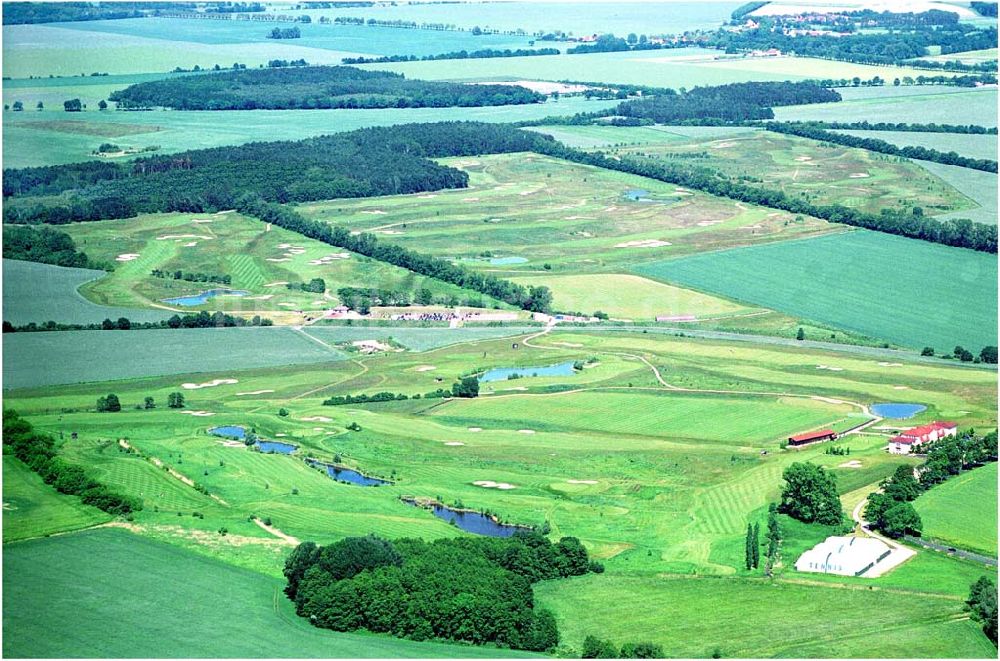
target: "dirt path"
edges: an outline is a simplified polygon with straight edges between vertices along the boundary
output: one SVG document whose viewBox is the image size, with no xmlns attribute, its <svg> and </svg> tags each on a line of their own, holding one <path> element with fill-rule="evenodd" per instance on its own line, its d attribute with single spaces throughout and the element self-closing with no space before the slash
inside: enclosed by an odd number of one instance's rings
<svg viewBox="0 0 1000 661">
<path fill-rule="evenodd" d="M 254 523 L 264 530 L 291 545 L 298 546 L 300 542 L 298 539 L 283 532 L 273 526 L 268 525 L 258 518 L 254 518 Z"/>
<path fill-rule="evenodd" d="M 858 524 L 859 532 L 885 543 L 890 549 L 890 555 L 861 575 L 866 578 L 877 578 L 897 567 L 916 555 L 915 551 L 875 532 L 868 527 L 867 522 L 863 520 L 862 514 L 864 507 L 868 502 L 867 498 L 857 504 L 852 512 L 852 519 Z"/>
</svg>

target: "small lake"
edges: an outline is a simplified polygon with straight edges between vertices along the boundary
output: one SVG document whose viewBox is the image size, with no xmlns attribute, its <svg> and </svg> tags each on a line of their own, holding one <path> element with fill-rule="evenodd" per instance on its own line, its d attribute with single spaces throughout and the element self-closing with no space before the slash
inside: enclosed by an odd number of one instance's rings
<svg viewBox="0 0 1000 661">
<path fill-rule="evenodd" d="M 527 258 L 516 256 L 511 256 L 507 257 L 498 257 L 489 259 L 489 263 L 492 265 L 507 265 L 524 263 L 529 262 Z"/>
<path fill-rule="evenodd" d="M 536 376 L 540 377 L 551 376 L 570 376 L 575 374 L 574 361 L 570 361 L 549 366 L 537 367 L 497 368 L 491 369 L 483 373 L 479 378 L 479 382 L 487 382 L 505 380 L 516 374 L 520 377 L 527 377 Z"/>
<path fill-rule="evenodd" d="M 467 532 L 492 537 L 510 537 L 519 531 L 529 531 L 529 527 L 502 524 L 495 521 L 490 517 L 476 512 L 459 511 L 436 503 L 431 509 L 435 516 L 450 523 L 454 522 L 456 526 Z M 419 506 L 415 502 L 408 502 L 412 505 Z"/>
<path fill-rule="evenodd" d="M 243 290 L 217 289 L 213 289 L 202 292 L 198 294 L 167 299 L 163 299 L 163 303 L 182 306 L 196 306 L 205 304 L 209 300 L 217 296 L 245 296 L 251 292 Z"/>
<path fill-rule="evenodd" d="M 365 486 L 390 485 L 394 484 L 390 481 L 369 477 L 351 469 L 324 463 L 314 460 L 306 460 L 310 466 L 324 466 L 329 477 L 339 482 L 345 482 L 356 485 Z"/>
<path fill-rule="evenodd" d="M 297 446 L 292 444 L 273 441 L 266 441 L 258 440 L 255 445 L 259 450 L 260 452 L 267 453 L 292 454 L 297 450 Z"/>
<path fill-rule="evenodd" d="M 209 433 L 218 436 L 226 438 L 231 438 L 241 440 L 245 439 L 246 435 L 245 427 L 237 426 L 220 426 L 209 429 Z"/>
<path fill-rule="evenodd" d="M 919 413 L 926 410 L 926 406 L 917 404 L 897 403 L 884 403 L 882 404 L 876 404 L 871 406 L 871 411 L 876 415 L 884 418 L 903 419 L 910 418 Z"/>
<path fill-rule="evenodd" d="M 630 189 L 625 191 L 624 196 L 627 199 L 631 201 L 651 201 L 649 197 L 650 192 L 644 189 Z"/>
</svg>

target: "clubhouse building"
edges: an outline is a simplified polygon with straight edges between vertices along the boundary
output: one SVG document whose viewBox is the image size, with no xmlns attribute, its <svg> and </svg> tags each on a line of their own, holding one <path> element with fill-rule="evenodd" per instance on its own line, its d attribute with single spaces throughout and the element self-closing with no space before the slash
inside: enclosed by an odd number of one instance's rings
<svg viewBox="0 0 1000 661">
<path fill-rule="evenodd" d="M 920 453 L 921 447 L 935 442 L 944 438 L 957 435 L 957 426 L 954 422 L 936 421 L 926 425 L 916 427 L 906 431 L 891 439 L 888 446 L 889 453 L 902 455 Z"/>
</svg>

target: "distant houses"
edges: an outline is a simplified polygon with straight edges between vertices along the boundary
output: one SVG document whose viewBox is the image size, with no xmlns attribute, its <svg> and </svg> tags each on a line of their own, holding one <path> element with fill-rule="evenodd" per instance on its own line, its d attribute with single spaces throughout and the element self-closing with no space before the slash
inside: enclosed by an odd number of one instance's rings
<svg viewBox="0 0 1000 661">
<path fill-rule="evenodd" d="M 937 441 L 944 438 L 957 435 L 957 426 L 954 422 L 936 421 L 927 425 L 919 426 L 903 432 L 890 440 L 888 447 L 889 453 L 902 455 L 920 453 L 921 447 Z"/>
</svg>

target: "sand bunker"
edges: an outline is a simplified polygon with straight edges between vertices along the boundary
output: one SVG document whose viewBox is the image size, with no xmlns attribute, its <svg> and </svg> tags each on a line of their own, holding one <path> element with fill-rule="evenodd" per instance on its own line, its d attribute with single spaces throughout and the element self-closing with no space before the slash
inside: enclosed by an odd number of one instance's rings
<svg viewBox="0 0 1000 661">
<path fill-rule="evenodd" d="M 379 233 L 387 235 L 400 235 L 404 233 L 402 231 L 387 229 L 385 230 L 379 230 Z"/>
<path fill-rule="evenodd" d="M 720 143 L 711 145 L 711 149 L 722 149 L 732 147 L 737 144 L 734 142 L 724 142 Z"/>
<path fill-rule="evenodd" d="M 348 259 L 351 255 L 345 251 L 341 253 L 336 253 L 330 254 L 315 260 L 310 260 L 309 265 L 325 265 L 337 260 Z"/>
<path fill-rule="evenodd" d="M 211 240 L 213 237 L 205 235 L 185 234 L 178 235 L 163 235 L 156 237 L 156 240 L 166 240 L 189 239 L 193 238 L 196 239 Z"/>
<path fill-rule="evenodd" d="M 382 210 L 366 210 L 361 212 L 361 213 L 371 215 L 386 215 L 387 213 L 386 211 Z"/>
<path fill-rule="evenodd" d="M 204 417 L 216 415 L 212 412 L 197 410 L 199 411 L 183 411 L 180 413 L 200 417 Z"/>
<path fill-rule="evenodd" d="M 195 223 L 210 223 L 214 222 L 213 219 L 207 219 L 201 218 L 203 219 L 194 219 L 190 222 Z"/>
<path fill-rule="evenodd" d="M 265 257 L 266 261 L 278 263 L 292 261 L 288 258 L 266 258 Z"/>
<path fill-rule="evenodd" d="M 465 202 L 476 202 L 480 201 L 480 198 L 476 197 L 471 197 L 467 198 L 463 198 L 462 201 Z"/>
<path fill-rule="evenodd" d="M 536 430 L 528 429 L 521 429 L 517 432 L 524 434 L 534 434 Z"/>
<path fill-rule="evenodd" d="M 422 195 L 417 195 L 418 199 L 432 199 L 437 197 L 437 195 L 435 194 L 424 194 Z"/>
<path fill-rule="evenodd" d="M 421 365 L 423 366 L 418 366 L 415 370 L 415 371 L 420 372 L 424 372 L 431 371 L 437 369 L 436 366 L 428 365 Z"/>
<path fill-rule="evenodd" d="M 190 242 L 183 244 L 183 247 L 193 247 L 197 245 L 198 243 L 197 241 L 194 241 Z"/>
<path fill-rule="evenodd" d="M 878 365 L 884 367 L 901 367 L 902 365 L 901 363 L 879 362 Z"/>
<path fill-rule="evenodd" d="M 579 343 L 565 342 L 559 341 L 561 342 L 554 342 L 551 344 L 555 345 L 573 348 L 579 348 L 585 346 Z"/>
<path fill-rule="evenodd" d="M 897 385 L 892 387 L 896 390 L 904 390 L 908 389 L 908 386 L 902 385 Z"/>
<path fill-rule="evenodd" d="M 237 396 L 246 396 L 264 394 L 276 392 L 272 389 L 265 389 L 261 390 L 236 393 Z"/>
<path fill-rule="evenodd" d="M 799 156 L 794 159 L 795 161 L 802 162 L 811 161 L 813 157 L 807 156 Z"/>
<path fill-rule="evenodd" d="M 247 447 L 246 444 L 241 441 L 228 440 L 224 441 L 217 441 L 221 444 L 226 447 L 245 448 Z"/>
<path fill-rule="evenodd" d="M 314 431 L 319 432 L 325 431 L 325 429 L 321 427 L 315 427 L 311 429 Z"/>
<path fill-rule="evenodd" d="M 264 295 L 260 295 L 251 297 L 246 297 L 245 301 L 246 300 L 269 300 L 275 296 L 272 294 L 268 294 Z"/>
<path fill-rule="evenodd" d="M 185 383 L 181 384 L 181 387 L 187 389 L 198 389 L 208 387 L 213 387 L 221 385 L 237 384 L 239 380 L 226 378 L 227 379 L 215 379 L 209 382 L 199 384 L 191 383 Z"/>
<path fill-rule="evenodd" d="M 284 433 L 276 433 L 275 436 L 278 437 L 285 437 L 288 435 Z"/>
<path fill-rule="evenodd" d="M 870 175 L 866 173 L 851 173 L 848 178 L 856 178 L 854 179 L 863 178 L 868 178 Z"/>
<path fill-rule="evenodd" d="M 838 468 L 851 468 L 855 469 L 862 468 L 862 463 L 857 460 L 852 460 L 838 465 Z"/>
<path fill-rule="evenodd" d="M 515 489 L 515 486 L 504 482 L 496 482 L 488 480 L 480 480 L 472 483 L 473 485 L 485 488 L 494 488 L 504 490 Z"/>
<path fill-rule="evenodd" d="M 586 480 L 574 479 L 570 479 L 566 481 L 571 484 L 577 484 L 594 485 L 598 484 L 598 480 Z"/>
<path fill-rule="evenodd" d="M 121 262 L 125 262 L 132 261 L 140 257 L 140 254 L 132 253 L 125 253 L 117 256 L 115 261 Z"/>
<path fill-rule="evenodd" d="M 843 368 L 823 365 L 819 365 L 815 367 L 817 369 L 835 371 L 843 371 Z"/>
<path fill-rule="evenodd" d="M 700 221 L 696 223 L 697 226 L 702 227 L 707 227 L 722 223 L 724 221 L 718 220 L 712 221 Z"/>
<path fill-rule="evenodd" d="M 653 239 L 648 239 L 646 240 L 639 240 L 620 243 L 614 246 L 618 248 L 629 248 L 634 247 L 649 248 L 673 245 L 670 242 Z"/>
<path fill-rule="evenodd" d="M 466 443 L 455 441 L 444 442 L 445 447 L 446 446 L 464 446 L 465 444 Z"/>
<path fill-rule="evenodd" d="M 267 287 L 271 287 L 287 285 L 289 283 L 286 281 L 279 281 L 277 282 L 269 283 L 262 286 Z"/>
<path fill-rule="evenodd" d="M 470 432 L 481 432 L 483 428 L 479 427 L 469 427 L 468 430 Z"/>
<path fill-rule="evenodd" d="M 324 416 L 313 416 L 309 417 L 299 418 L 303 421 L 318 422 L 332 422 L 332 419 Z"/>
</svg>

